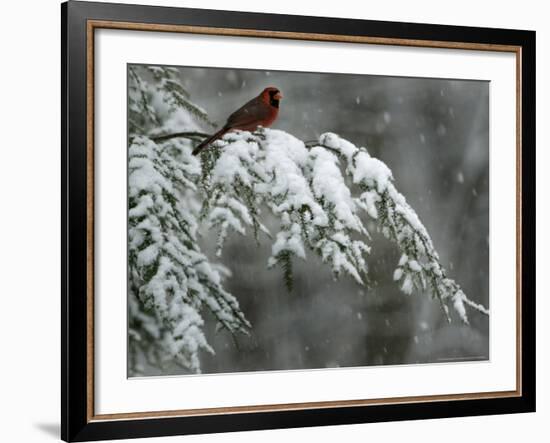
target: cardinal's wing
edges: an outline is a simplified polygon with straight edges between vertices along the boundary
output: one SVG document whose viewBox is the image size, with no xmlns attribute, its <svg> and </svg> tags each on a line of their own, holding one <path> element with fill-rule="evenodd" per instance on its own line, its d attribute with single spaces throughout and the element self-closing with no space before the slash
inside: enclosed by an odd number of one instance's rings
<svg viewBox="0 0 550 443">
<path fill-rule="evenodd" d="M 232 128 L 236 128 L 236 129 L 250 125 L 263 120 L 269 115 L 269 109 L 259 98 L 254 98 L 248 102 L 229 116 L 227 122 L 226 126 Z"/>
</svg>

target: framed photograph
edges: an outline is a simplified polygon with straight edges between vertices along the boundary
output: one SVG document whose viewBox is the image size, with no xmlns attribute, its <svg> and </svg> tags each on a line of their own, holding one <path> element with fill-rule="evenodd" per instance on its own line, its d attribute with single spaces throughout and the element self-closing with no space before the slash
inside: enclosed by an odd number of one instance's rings
<svg viewBox="0 0 550 443">
<path fill-rule="evenodd" d="M 535 32 L 525 31 L 69 1 L 62 5 L 62 434 L 65 442 L 525 412 L 535 411 Z"/>
</svg>

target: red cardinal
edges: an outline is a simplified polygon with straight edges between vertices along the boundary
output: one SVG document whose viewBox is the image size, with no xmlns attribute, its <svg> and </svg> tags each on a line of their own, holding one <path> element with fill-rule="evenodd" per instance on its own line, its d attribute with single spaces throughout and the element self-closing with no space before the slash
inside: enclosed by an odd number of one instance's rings
<svg viewBox="0 0 550 443">
<path fill-rule="evenodd" d="M 196 155 L 216 140 L 220 139 L 225 134 L 234 130 L 253 131 L 259 126 L 268 127 L 277 119 L 279 108 L 279 102 L 283 97 L 280 91 L 274 87 L 266 87 L 259 95 L 248 102 L 229 116 L 225 125 L 217 132 L 198 145 L 191 154 Z"/>
</svg>

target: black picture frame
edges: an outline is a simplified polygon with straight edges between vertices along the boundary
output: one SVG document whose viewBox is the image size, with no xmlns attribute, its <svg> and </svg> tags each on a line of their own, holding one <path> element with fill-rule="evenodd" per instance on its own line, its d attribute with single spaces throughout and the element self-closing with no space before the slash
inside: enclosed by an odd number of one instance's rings
<svg viewBox="0 0 550 443">
<path fill-rule="evenodd" d="M 62 321 L 61 436 L 64 441 L 82 441 L 160 436 L 361 423 L 528 412 L 535 411 L 535 100 L 535 31 L 497 29 L 282 15 L 70 1 L 61 5 L 62 160 L 61 186 L 62 192 L 62 232 L 61 315 Z M 521 350 L 521 392 L 516 396 L 457 400 L 423 401 L 394 404 L 312 408 L 295 410 L 255 411 L 238 413 L 111 420 L 94 420 L 90 412 L 89 387 L 89 338 L 93 330 L 88 321 L 89 262 L 90 256 L 88 224 L 90 215 L 87 203 L 90 182 L 87 154 L 88 137 L 87 128 L 90 111 L 88 107 L 87 34 L 89 20 L 149 24 L 173 25 L 351 36 L 367 36 L 372 38 L 467 43 L 516 46 L 521 57 L 521 110 L 519 156 L 521 185 L 518 189 L 521 206 L 521 230 L 518 235 L 521 254 L 517 262 L 521 270 L 520 341 L 517 348 Z"/>
</svg>

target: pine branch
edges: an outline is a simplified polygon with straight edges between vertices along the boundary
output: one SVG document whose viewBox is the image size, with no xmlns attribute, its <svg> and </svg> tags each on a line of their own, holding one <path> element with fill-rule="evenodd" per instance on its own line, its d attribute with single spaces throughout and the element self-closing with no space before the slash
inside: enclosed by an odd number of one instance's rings
<svg viewBox="0 0 550 443">
<path fill-rule="evenodd" d="M 345 273 L 363 286 L 368 279 L 366 256 L 372 252 L 366 242 L 371 236 L 359 216 L 360 209 L 376 222 L 380 231 L 393 242 L 401 252 L 402 257 L 394 273 L 394 278 L 404 293 L 409 294 L 415 289 L 429 292 L 440 302 L 444 315 L 450 320 L 448 306 L 452 307 L 464 323 L 468 323 L 465 305 L 484 314 L 489 314 L 484 307 L 468 299 L 458 284 L 447 276 L 428 233 L 415 212 L 395 187 L 390 169 L 379 160 L 371 157 L 364 148 L 359 148 L 334 134 L 323 134 L 317 143 L 310 141 L 304 143 L 281 131 L 261 129 L 252 134 L 245 132 L 232 134 L 220 142 L 216 158 L 209 163 L 207 179 L 209 188 L 218 190 L 207 195 L 203 207 L 204 214 L 216 213 L 216 226 L 223 226 L 221 233 L 224 239 L 228 234 L 227 227 L 245 236 L 244 226 L 239 220 L 248 220 L 245 224 L 250 225 L 251 214 L 255 215 L 261 206 L 266 206 L 280 221 L 279 231 L 276 236 L 268 266 L 282 266 L 285 285 L 288 289 L 292 288 L 291 260 L 295 257 L 306 259 L 307 248 L 317 254 L 331 269 L 336 279 Z M 352 195 L 344 176 L 349 177 L 361 191 L 359 196 Z M 244 215 L 228 209 L 227 200 L 245 208 Z M 245 197 L 243 185 L 254 190 L 255 201 Z"/>
<path fill-rule="evenodd" d="M 182 366 L 193 372 L 200 372 L 199 351 L 214 352 L 208 343 L 202 329 L 204 322 L 200 311 L 205 308 L 211 311 L 220 324 L 232 334 L 247 331 L 251 326 L 242 312 L 236 299 L 223 288 L 223 278 L 229 272 L 211 263 L 201 251 L 197 239 L 198 210 L 186 203 L 186 195 L 197 192 L 201 171 L 197 159 L 191 155 L 191 148 L 188 141 L 176 140 L 170 143 L 170 150 L 160 146 L 150 139 L 142 136 L 134 136 L 129 149 L 129 269 L 132 306 L 130 323 L 134 332 L 130 338 L 132 361 L 137 374 L 139 365 L 136 353 L 138 349 L 148 366 L 162 367 L 165 361 Z"/>
<path fill-rule="evenodd" d="M 164 142 L 176 138 L 186 138 L 195 141 L 198 139 L 203 139 L 209 137 L 209 134 L 204 133 L 196 131 L 185 131 L 176 133 L 159 135 L 155 136 L 149 136 L 150 139 L 157 143 Z"/>
</svg>

